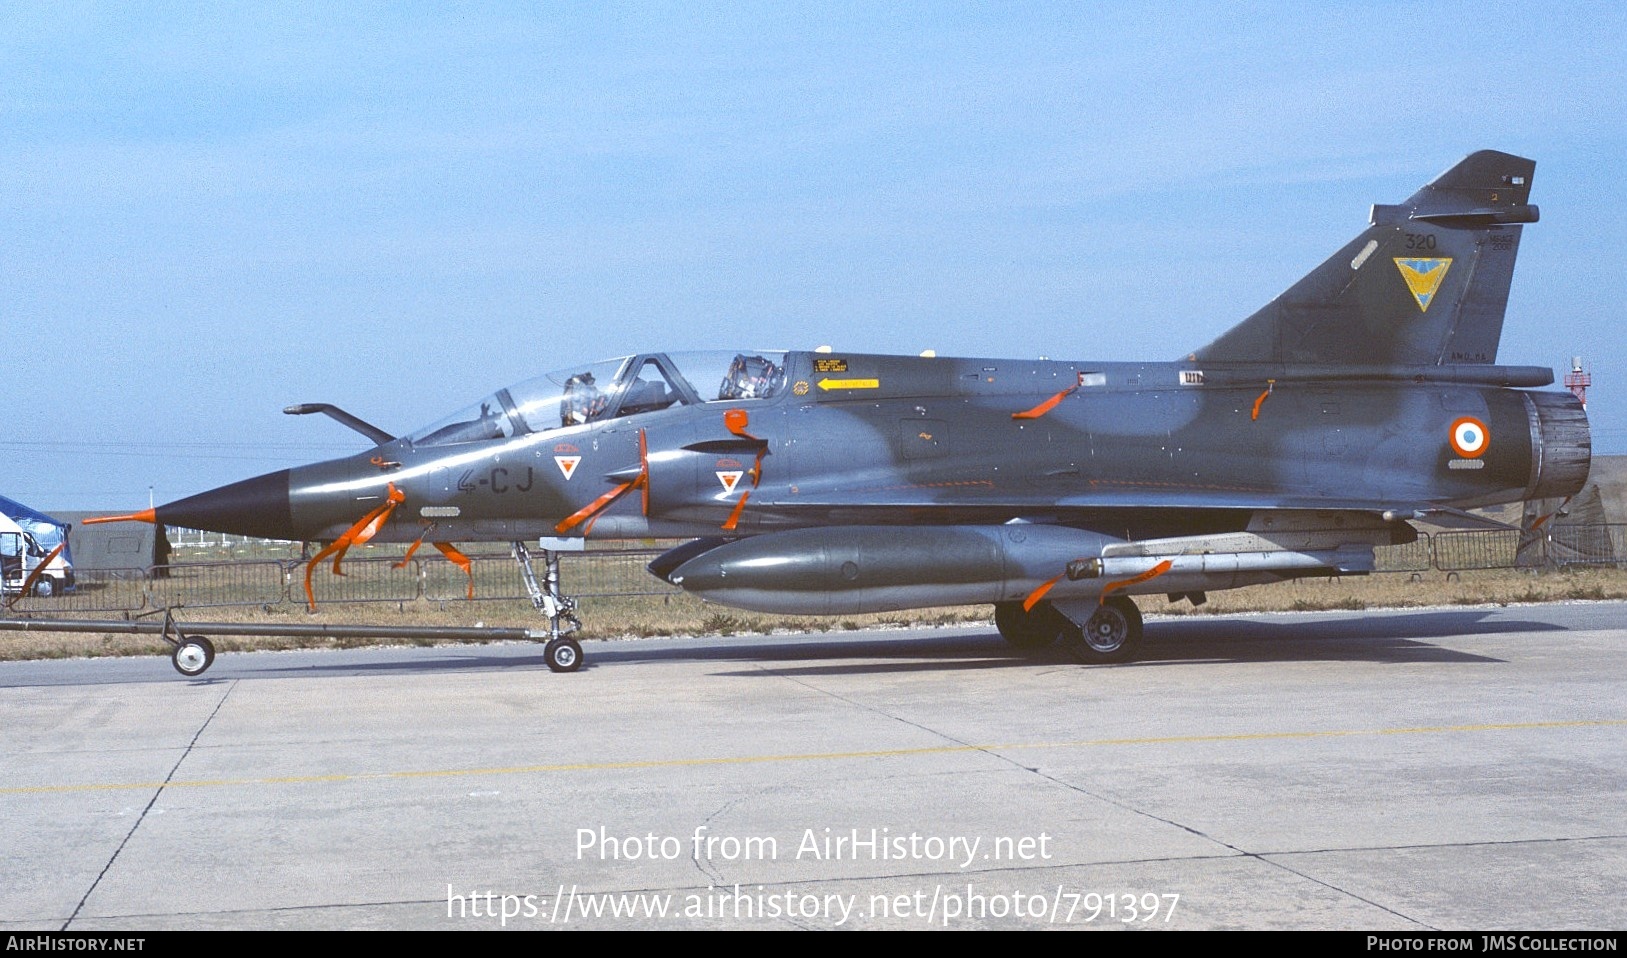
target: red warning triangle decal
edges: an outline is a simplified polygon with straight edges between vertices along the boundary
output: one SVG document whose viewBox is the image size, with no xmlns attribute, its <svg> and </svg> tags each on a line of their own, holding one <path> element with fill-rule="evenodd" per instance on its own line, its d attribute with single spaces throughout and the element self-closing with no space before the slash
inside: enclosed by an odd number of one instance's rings
<svg viewBox="0 0 1627 958">
<path fill-rule="evenodd" d="M 571 479 L 582 457 L 579 455 L 572 455 L 566 456 L 562 455 L 553 457 L 562 474 L 567 481 Z"/>
<path fill-rule="evenodd" d="M 744 471 L 719 471 L 715 473 L 723 487 L 725 495 L 732 494 L 740 480 L 744 476 Z"/>
</svg>

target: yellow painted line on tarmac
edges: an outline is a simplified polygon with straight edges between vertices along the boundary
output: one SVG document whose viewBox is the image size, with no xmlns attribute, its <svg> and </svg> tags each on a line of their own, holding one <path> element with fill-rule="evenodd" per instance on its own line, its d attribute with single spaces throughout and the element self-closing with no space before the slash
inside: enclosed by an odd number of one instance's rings
<svg viewBox="0 0 1627 958">
<path fill-rule="evenodd" d="M 1313 739 L 1370 736 L 1501 732 L 1575 728 L 1606 728 L 1627 726 L 1627 719 L 1593 720 L 1429 726 L 1373 729 L 1321 730 L 1169 736 L 1026 743 L 951 745 L 930 747 L 839 752 L 707 757 L 611 762 L 590 762 L 461 769 L 441 769 L 228 779 L 180 780 L 165 782 L 97 783 L 0 788 L 0 795 L 49 794 L 119 790 L 146 790 L 162 788 L 200 788 L 432 778 L 471 777 L 716 766 L 792 762 L 842 761 L 980 752 L 1045 749 L 1065 749 Z"/>
</svg>

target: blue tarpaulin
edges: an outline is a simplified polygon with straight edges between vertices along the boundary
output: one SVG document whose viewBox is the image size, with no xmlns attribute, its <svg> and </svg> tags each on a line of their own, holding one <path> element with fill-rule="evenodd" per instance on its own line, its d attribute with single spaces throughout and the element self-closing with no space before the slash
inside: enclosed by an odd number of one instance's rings
<svg viewBox="0 0 1627 958">
<path fill-rule="evenodd" d="M 47 554 L 60 544 L 64 546 L 61 555 L 63 562 L 72 567 L 70 549 L 66 544 L 70 525 L 8 498 L 0 495 L 0 514 L 8 517 L 32 537 Z"/>
</svg>

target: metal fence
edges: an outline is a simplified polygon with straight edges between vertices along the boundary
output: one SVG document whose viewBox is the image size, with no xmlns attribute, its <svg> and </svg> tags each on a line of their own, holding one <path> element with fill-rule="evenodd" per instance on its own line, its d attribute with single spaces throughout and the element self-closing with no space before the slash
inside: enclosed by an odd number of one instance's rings
<svg viewBox="0 0 1627 958">
<path fill-rule="evenodd" d="M 1543 539 L 1544 559 L 1552 563 L 1564 565 L 1598 565 L 1617 566 L 1627 563 L 1627 524 L 1592 524 L 1588 525 L 1558 525 Z"/>
<path fill-rule="evenodd" d="M 1432 566 L 1441 571 L 1463 571 L 1517 567 L 1521 533 L 1516 530 L 1471 530 L 1434 533 L 1429 537 L 1432 545 Z"/>
<path fill-rule="evenodd" d="M 305 602 L 306 563 L 296 559 L 177 563 L 145 569 L 81 571 L 74 590 L 47 598 L 20 597 L 13 608 L 21 612 L 134 612 L 165 607 L 302 606 Z M 1416 542 L 1374 550 L 1378 573 L 1458 572 L 1476 570 L 1627 565 L 1627 524 L 1557 525 L 1530 534 L 1512 530 L 1445 531 L 1421 535 Z M 400 561 L 388 558 L 345 559 L 338 577 L 326 563 L 311 574 L 312 591 L 318 603 L 451 602 L 469 599 L 470 576 L 438 556 Z M 652 576 L 644 567 L 661 549 L 636 549 L 564 553 L 560 561 L 565 593 L 584 598 L 676 595 L 682 591 Z M 473 598 L 478 601 L 528 601 L 514 559 L 506 554 L 471 555 Z"/>
<path fill-rule="evenodd" d="M 1421 572 L 1430 569 L 1433 559 L 1430 537 L 1421 533 L 1417 541 L 1403 545 L 1383 547 L 1375 550 L 1376 572 Z"/>
<path fill-rule="evenodd" d="M 132 612 L 169 606 L 202 607 L 305 605 L 307 565 L 303 560 L 240 560 L 236 561 L 179 563 L 142 569 L 80 570 L 73 590 L 47 598 L 21 597 L 13 607 L 20 612 Z M 310 572 L 311 589 L 317 604 L 439 602 L 462 601 L 471 598 L 481 602 L 529 601 L 513 557 L 506 555 L 471 555 L 470 575 L 437 555 L 403 561 L 390 558 L 344 559 L 337 576 L 328 562 Z M 682 591 L 652 576 L 644 567 L 663 549 L 636 549 L 562 554 L 561 571 L 567 594 L 578 597 L 673 595 Z"/>
</svg>

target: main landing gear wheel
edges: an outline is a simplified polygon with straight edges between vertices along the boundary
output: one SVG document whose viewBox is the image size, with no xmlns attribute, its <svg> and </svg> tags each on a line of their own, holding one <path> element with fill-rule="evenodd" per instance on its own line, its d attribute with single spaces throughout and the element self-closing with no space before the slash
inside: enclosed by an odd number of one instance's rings
<svg viewBox="0 0 1627 958">
<path fill-rule="evenodd" d="M 215 658 L 215 650 L 211 642 L 203 636 L 183 636 L 180 643 L 176 646 L 172 654 L 172 663 L 175 669 L 183 675 L 189 677 L 196 677 L 206 671 L 212 664 Z"/>
<path fill-rule="evenodd" d="M 1143 631 L 1142 617 L 1133 601 L 1126 596 L 1113 596 L 1103 600 L 1082 628 L 1070 625 L 1065 645 L 1069 653 L 1078 661 L 1089 664 L 1123 662 L 1130 658 L 1139 644 Z"/>
<path fill-rule="evenodd" d="M 576 672 L 581 666 L 583 657 L 581 646 L 573 639 L 561 637 L 548 641 L 544 650 L 545 660 L 550 670 L 556 672 Z"/>
<path fill-rule="evenodd" d="M 1002 637 L 1014 648 L 1027 651 L 1037 650 L 1051 646 L 1064 632 L 1072 627 L 1067 618 L 1048 602 L 1039 602 L 1030 610 L 1025 610 L 1021 602 L 995 603 L 995 622 Z"/>
</svg>

